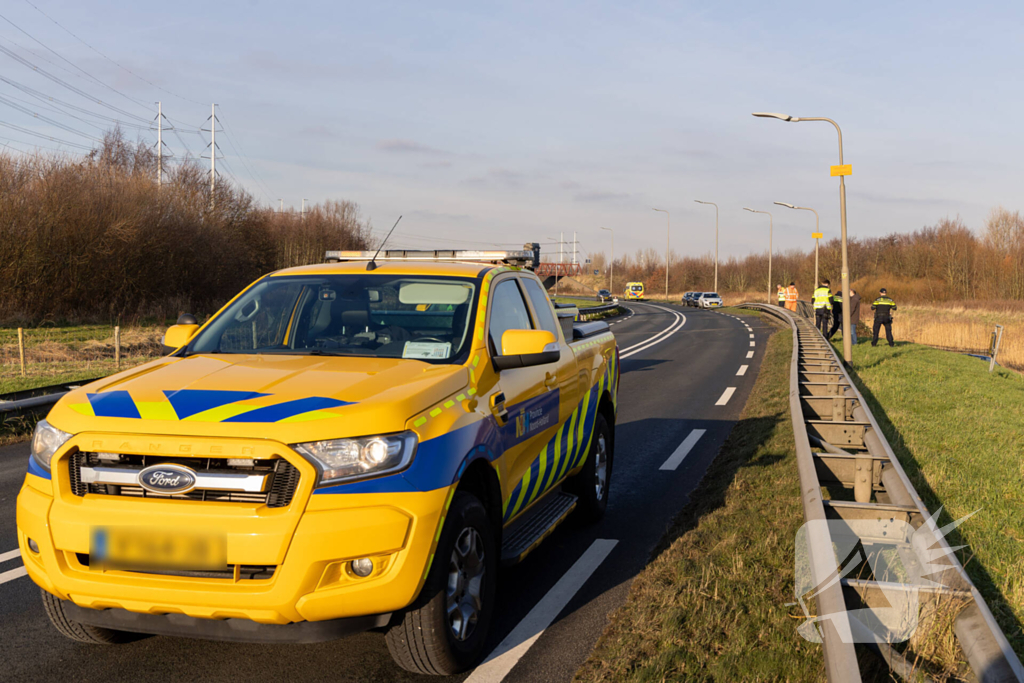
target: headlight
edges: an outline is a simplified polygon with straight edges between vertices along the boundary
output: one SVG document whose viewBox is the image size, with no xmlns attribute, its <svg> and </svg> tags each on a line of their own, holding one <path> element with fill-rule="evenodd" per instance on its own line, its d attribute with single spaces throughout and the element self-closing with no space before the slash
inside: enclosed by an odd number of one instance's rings
<svg viewBox="0 0 1024 683">
<path fill-rule="evenodd" d="M 292 445 L 293 449 L 300 453 L 318 469 L 319 475 L 318 487 L 399 472 L 407 468 L 414 458 L 418 440 L 414 432 L 408 431 L 402 433 L 389 435 L 310 442 Z"/>
<path fill-rule="evenodd" d="M 51 425 L 44 419 L 39 421 L 36 426 L 31 443 L 31 454 L 33 458 L 40 467 L 49 472 L 51 468 L 50 461 L 55 453 L 72 435 L 56 428 Z"/>
</svg>

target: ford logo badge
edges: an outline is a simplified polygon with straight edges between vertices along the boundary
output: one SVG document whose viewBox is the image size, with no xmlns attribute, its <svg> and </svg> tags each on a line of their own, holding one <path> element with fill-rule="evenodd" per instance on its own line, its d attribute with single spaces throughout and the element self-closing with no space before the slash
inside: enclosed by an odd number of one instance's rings
<svg viewBox="0 0 1024 683">
<path fill-rule="evenodd" d="M 138 473 L 138 481 L 141 487 L 152 493 L 165 494 L 187 493 L 195 487 L 197 480 L 196 472 L 188 467 L 172 464 L 164 464 L 147 467 Z"/>
</svg>

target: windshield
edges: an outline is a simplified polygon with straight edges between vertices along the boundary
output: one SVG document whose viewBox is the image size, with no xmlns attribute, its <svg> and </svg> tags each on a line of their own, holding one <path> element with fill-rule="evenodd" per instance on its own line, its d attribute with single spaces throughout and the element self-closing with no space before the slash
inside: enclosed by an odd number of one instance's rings
<svg viewBox="0 0 1024 683">
<path fill-rule="evenodd" d="M 711 293 L 705 293 L 704 295 L 705 297 L 714 298 L 720 298 L 718 294 L 713 292 L 709 292 Z"/>
<path fill-rule="evenodd" d="M 254 285 L 221 313 L 189 344 L 185 354 L 268 354 L 273 353 L 401 358 L 409 358 L 438 363 L 460 363 L 468 354 L 475 308 L 476 283 L 473 279 L 365 274 L 267 277 Z"/>
</svg>

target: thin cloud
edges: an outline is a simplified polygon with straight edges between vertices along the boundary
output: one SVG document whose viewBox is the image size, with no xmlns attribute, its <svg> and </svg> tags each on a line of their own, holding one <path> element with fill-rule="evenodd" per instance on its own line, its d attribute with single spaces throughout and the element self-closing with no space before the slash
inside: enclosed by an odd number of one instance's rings
<svg viewBox="0 0 1024 683">
<path fill-rule="evenodd" d="M 411 140 L 401 139 L 388 139 L 379 141 L 376 146 L 378 150 L 391 153 L 408 154 L 415 154 L 437 156 L 446 156 L 450 154 L 449 152 L 428 146 Z"/>
<path fill-rule="evenodd" d="M 627 200 L 631 198 L 630 193 L 625 193 L 606 191 L 591 191 L 576 194 L 573 199 L 578 202 L 611 202 Z"/>
</svg>

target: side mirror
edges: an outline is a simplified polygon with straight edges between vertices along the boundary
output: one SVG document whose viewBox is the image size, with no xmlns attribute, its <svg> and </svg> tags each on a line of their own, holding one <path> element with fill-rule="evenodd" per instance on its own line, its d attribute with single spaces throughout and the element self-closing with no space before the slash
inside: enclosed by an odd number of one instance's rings
<svg viewBox="0 0 1024 683">
<path fill-rule="evenodd" d="M 534 366 L 556 362 L 560 359 L 561 352 L 553 333 L 543 330 L 508 330 L 503 333 L 501 355 L 495 356 L 492 360 L 495 369 L 500 370 Z"/>
<path fill-rule="evenodd" d="M 163 338 L 161 351 L 162 355 L 167 355 L 187 344 L 199 328 L 199 325 L 194 322 L 195 318 L 189 315 L 193 323 L 183 323 L 184 315 L 179 319 L 178 323 L 168 328 Z"/>
</svg>

